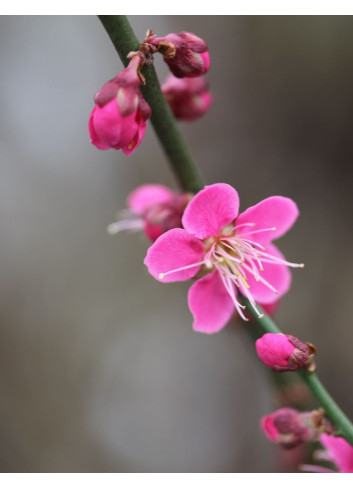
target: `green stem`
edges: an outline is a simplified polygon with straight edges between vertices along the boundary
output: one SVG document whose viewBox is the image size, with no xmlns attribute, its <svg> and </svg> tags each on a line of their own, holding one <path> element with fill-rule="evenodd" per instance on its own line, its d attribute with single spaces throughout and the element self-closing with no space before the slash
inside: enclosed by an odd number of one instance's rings
<svg viewBox="0 0 353 489">
<path fill-rule="evenodd" d="M 189 149 L 177 125 L 174 117 L 161 91 L 159 82 L 153 65 L 150 66 L 145 66 L 142 71 L 146 79 L 146 85 L 141 87 L 142 94 L 151 107 L 152 111 L 151 121 L 160 142 L 170 162 L 181 187 L 183 190 L 195 193 L 205 186 L 197 166 L 194 163 Z M 129 61 L 126 57 L 129 52 L 138 50 L 140 44 L 125 16 L 118 15 L 116 16 L 99 16 L 101 21 L 118 53 L 121 60 L 126 67 Z"/>
<path fill-rule="evenodd" d="M 343 436 L 353 447 L 353 425 L 327 391 L 315 373 L 301 369 L 296 372 L 307 386 L 313 395 L 324 409 L 326 414 L 331 420 L 341 436 Z M 251 305 L 247 299 L 243 297 L 242 302 L 251 313 L 254 321 L 256 322 L 258 336 L 261 336 L 266 333 L 282 333 L 282 332 L 271 318 L 265 314 L 258 305 L 257 307 L 260 313 L 264 314 L 263 317 L 258 317 L 256 313 L 253 310 Z"/>
<path fill-rule="evenodd" d="M 189 150 L 178 128 L 174 118 L 163 96 L 155 70 L 153 66 L 144 67 L 143 71 L 146 78 L 146 86 L 142 87 L 143 95 L 153 110 L 151 120 L 158 137 L 167 155 L 182 188 L 195 193 L 203 188 L 204 184 L 197 167 L 192 158 Z M 306 384 L 342 436 L 353 446 L 353 425 L 332 398 L 322 384 L 315 373 L 300 370 L 296 372 Z M 125 16 L 99 16 L 101 21 L 112 41 L 124 65 L 129 64 L 126 56 L 129 52 L 138 50 L 140 44 Z M 252 316 L 258 327 L 259 335 L 266 333 L 280 333 L 281 331 L 273 320 L 265 314 L 260 318 L 253 311 Z M 251 314 L 252 308 L 247 299 L 243 298 L 243 302 Z"/>
</svg>

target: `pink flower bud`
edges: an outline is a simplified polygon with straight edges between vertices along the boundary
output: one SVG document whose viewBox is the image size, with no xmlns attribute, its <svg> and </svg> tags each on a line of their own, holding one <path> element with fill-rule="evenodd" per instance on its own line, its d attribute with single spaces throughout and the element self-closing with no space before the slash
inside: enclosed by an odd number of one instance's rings
<svg viewBox="0 0 353 489">
<path fill-rule="evenodd" d="M 148 238 L 153 242 L 162 234 L 171 229 L 182 227 L 182 216 L 187 205 L 192 198 L 192 194 L 176 192 L 162 185 L 154 184 L 146 184 L 140 186 L 130 193 L 127 199 L 128 209 L 125 210 L 118 214 L 119 220 L 109 225 L 107 230 L 111 234 L 115 234 L 123 230 L 143 230 Z"/>
<path fill-rule="evenodd" d="M 182 217 L 185 209 L 192 196 L 191 194 L 177 194 L 169 200 L 165 202 L 154 205 L 148 209 L 144 216 L 144 229 L 145 233 L 150 240 L 154 241 L 162 234 L 171 229 L 182 227 Z"/>
<path fill-rule="evenodd" d="M 202 39 L 191 33 L 186 32 L 182 32 L 177 34 L 171 33 L 164 37 L 151 36 L 145 41 L 152 45 L 164 56 L 164 60 L 168 65 L 173 74 L 178 78 L 189 77 L 195 77 L 200 76 L 206 73 L 210 66 L 210 59 L 207 45 Z"/>
<path fill-rule="evenodd" d="M 107 82 L 95 96 L 95 106 L 91 114 L 89 121 L 89 129 L 91 141 L 98 149 L 105 150 L 112 148 L 117 150 L 122 149 L 125 154 L 130 155 L 142 141 L 147 125 L 147 121 L 151 114 L 151 109 L 145 100 L 144 100 L 140 91 L 140 79 L 137 72 L 141 62 L 139 56 L 135 56 L 131 61 L 128 67 L 121 72 L 113 79 Z"/>
<path fill-rule="evenodd" d="M 212 96 L 208 89 L 208 83 L 203 77 L 189 78 L 177 78 L 171 74 L 167 78 L 162 87 L 163 94 L 168 102 L 174 115 L 177 119 L 189 121 L 195 120 L 205 114 L 210 108 L 212 101 Z"/>
<path fill-rule="evenodd" d="M 308 412 L 301 413 L 291 408 L 282 408 L 266 416 L 261 419 L 261 428 L 269 439 L 273 442 L 281 445 L 286 448 L 293 448 L 311 439 L 316 435 L 316 431 L 310 426 L 312 413 Z"/>
<path fill-rule="evenodd" d="M 256 350 L 261 361 L 271 369 L 277 372 L 294 371 L 305 366 L 313 353 L 308 346 L 293 336 L 280 333 L 267 333 L 256 341 Z"/>
</svg>

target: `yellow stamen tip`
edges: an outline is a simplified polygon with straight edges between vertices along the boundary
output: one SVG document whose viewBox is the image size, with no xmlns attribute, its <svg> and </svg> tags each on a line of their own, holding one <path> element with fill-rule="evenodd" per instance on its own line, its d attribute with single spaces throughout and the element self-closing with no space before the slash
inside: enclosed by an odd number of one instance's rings
<svg viewBox="0 0 353 489">
<path fill-rule="evenodd" d="M 165 274 L 164 273 L 160 273 L 159 275 L 159 279 L 163 280 L 162 279 L 164 278 Z"/>
<path fill-rule="evenodd" d="M 260 319 L 264 317 L 264 314 L 260 314 L 259 313 L 258 318 L 260 318 Z"/>
</svg>

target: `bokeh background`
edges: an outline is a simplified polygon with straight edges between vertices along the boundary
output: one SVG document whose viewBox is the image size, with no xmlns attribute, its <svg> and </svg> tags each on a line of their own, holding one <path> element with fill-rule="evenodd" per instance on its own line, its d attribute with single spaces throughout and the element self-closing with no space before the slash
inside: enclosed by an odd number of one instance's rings
<svg viewBox="0 0 353 489">
<path fill-rule="evenodd" d="M 117 210 L 124 208 L 126 195 L 139 184 L 155 181 L 175 187 L 175 180 L 150 125 L 142 145 L 130 158 L 118 151 L 99 151 L 90 144 L 87 128 L 94 93 L 123 67 L 104 29 L 96 17 L 0 17 L 1 74 L 0 79 L 1 236 L 0 351 L 0 470 L 4 472 L 42 471 L 89 472 L 211 472 L 270 472 L 288 470 L 279 464 L 280 454 L 259 431 L 259 418 L 275 408 L 269 377 L 257 358 L 245 325 L 233 323 L 213 337 L 193 333 L 186 298 L 188 283 L 162 285 L 150 277 L 142 263 L 148 243 L 142 235 L 122 234 L 115 237 L 106 235 L 106 226 L 113 221 Z M 279 243 L 288 259 L 307 264 L 304 270 L 294 270 L 292 290 L 283 300 L 277 315 L 278 324 L 287 332 L 313 342 L 319 350 L 317 361 L 323 381 L 348 414 L 353 415 L 352 381 L 352 182 L 353 21 L 351 17 L 136 16 L 129 18 L 140 40 L 149 27 L 160 35 L 183 30 L 194 32 L 208 41 L 212 62 L 208 76 L 214 96 L 214 107 L 204 119 L 181 128 L 208 182 L 228 182 L 239 190 L 242 210 L 273 193 L 292 197 L 298 204 L 302 215 L 293 229 Z M 163 61 L 155 59 L 161 79 L 168 73 Z"/>
</svg>

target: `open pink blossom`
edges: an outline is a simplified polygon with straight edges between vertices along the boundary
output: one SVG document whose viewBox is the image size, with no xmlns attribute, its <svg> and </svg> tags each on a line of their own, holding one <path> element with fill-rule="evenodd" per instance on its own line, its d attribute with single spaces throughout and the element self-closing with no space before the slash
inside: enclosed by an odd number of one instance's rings
<svg viewBox="0 0 353 489">
<path fill-rule="evenodd" d="M 192 194 L 176 192 L 162 185 L 156 184 L 147 184 L 139 187 L 127 196 L 127 209 L 118 213 L 118 221 L 113 223 L 108 226 L 108 230 L 109 234 L 115 234 L 122 230 L 144 230 L 145 234 L 151 241 L 155 241 L 160 235 L 173 228 L 179 228 L 182 226 L 181 219 L 186 206 L 192 197 Z"/>
<path fill-rule="evenodd" d="M 311 353 L 308 345 L 304 344 L 297 338 L 291 335 L 287 335 L 280 333 L 266 333 L 256 341 L 255 345 L 259 357 L 262 362 L 274 371 L 279 372 L 294 371 L 305 366 L 309 359 Z"/>
<path fill-rule="evenodd" d="M 324 433 L 320 437 L 320 442 L 326 450 L 322 451 L 318 451 L 316 454 L 316 459 L 319 460 L 332 463 L 336 466 L 338 472 L 345 473 L 353 473 L 353 447 L 343 438 L 330 435 Z M 335 471 L 327 468 L 313 465 L 302 465 L 301 469 L 308 472 L 335 472 Z"/>
<path fill-rule="evenodd" d="M 206 73 L 210 66 L 210 58 L 206 42 L 194 34 L 187 32 L 181 32 L 177 34 L 171 33 L 163 37 L 151 36 L 146 39 L 146 43 L 151 45 L 162 54 L 172 73 L 178 78 L 189 77 L 197 77 Z"/>
<path fill-rule="evenodd" d="M 175 117 L 180 120 L 189 121 L 195 120 L 207 113 L 212 103 L 212 96 L 208 88 L 208 83 L 204 77 L 190 78 L 177 78 L 171 74 L 170 74 L 162 85 L 162 91 Z"/>
<path fill-rule="evenodd" d="M 140 80 L 138 75 L 138 71 L 141 61 L 140 56 L 136 55 L 131 61 L 128 67 L 121 72 L 113 79 L 107 82 L 95 96 L 95 106 L 91 114 L 89 121 L 89 130 L 91 141 L 98 149 L 105 150 L 112 148 L 117 150 L 121 149 L 125 154 L 130 155 L 137 147 L 141 142 L 144 136 L 147 124 L 147 121 L 151 114 L 151 109 L 145 100 L 144 100 L 140 91 Z"/>
<path fill-rule="evenodd" d="M 186 208 L 182 219 L 183 229 L 174 229 L 160 236 L 148 250 L 145 262 L 152 276 L 162 282 L 184 281 L 202 275 L 190 288 L 188 298 L 189 306 L 194 318 L 193 329 L 206 333 L 215 333 L 225 326 L 236 309 L 240 316 L 245 320 L 244 307 L 237 296 L 239 290 L 249 301 L 256 313 L 261 316 L 256 304 L 272 304 L 288 291 L 291 279 L 288 267 L 302 267 L 303 265 L 288 262 L 271 241 L 280 237 L 292 226 L 298 215 L 297 206 L 291 199 L 279 196 L 270 197 L 239 214 L 239 200 L 237 191 L 229 185 L 221 183 L 207 186 L 194 197 Z"/>
</svg>

